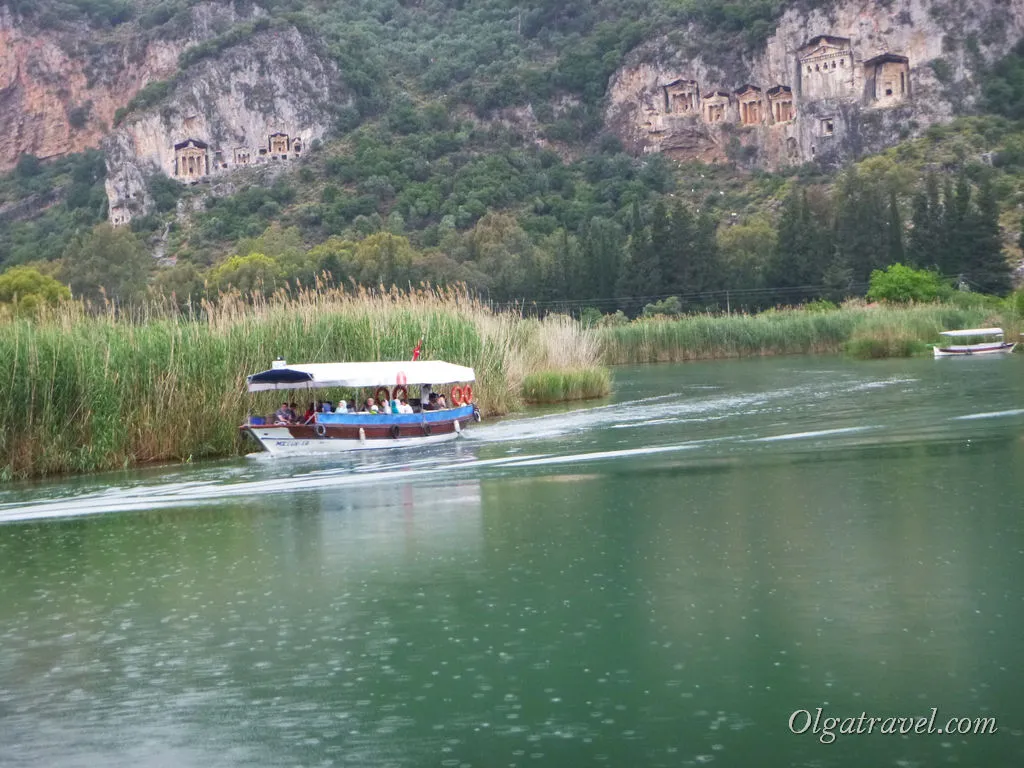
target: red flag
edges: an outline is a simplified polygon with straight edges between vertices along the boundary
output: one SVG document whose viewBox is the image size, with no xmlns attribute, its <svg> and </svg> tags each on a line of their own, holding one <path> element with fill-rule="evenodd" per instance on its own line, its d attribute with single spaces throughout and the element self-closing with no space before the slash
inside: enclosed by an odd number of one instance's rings
<svg viewBox="0 0 1024 768">
<path fill-rule="evenodd" d="M 416 346 L 413 351 L 412 361 L 416 361 L 418 359 L 423 341 L 422 337 Z"/>
</svg>

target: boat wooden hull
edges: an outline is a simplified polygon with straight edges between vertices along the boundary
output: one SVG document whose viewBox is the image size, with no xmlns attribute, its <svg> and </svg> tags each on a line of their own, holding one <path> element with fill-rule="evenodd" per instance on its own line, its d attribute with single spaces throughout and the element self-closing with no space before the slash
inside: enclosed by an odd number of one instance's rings
<svg viewBox="0 0 1024 768">
<path fill-rule="evenodd" d="M 982 355 L 996 355 L 1012 353 L 1016 345 L 1015 343 L 1006 342 L 998 344 L 990 344 L 956 347 L 933 347 L 934 358 L 951 357 L 972 357 Z"/>
</svg>

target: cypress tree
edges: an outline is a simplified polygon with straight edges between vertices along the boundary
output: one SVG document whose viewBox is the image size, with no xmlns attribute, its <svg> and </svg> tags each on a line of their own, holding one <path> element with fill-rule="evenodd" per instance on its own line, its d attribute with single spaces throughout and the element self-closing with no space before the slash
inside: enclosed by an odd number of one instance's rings
<svg viewBox="0 0 1024 768">
<path fill-rule="evenodd" d="M 971 251 L 965 255 L 964 271 L 973 288 L 980 292 L 1005 296 L 1011 289 L 1011 269 L 1004 255 L 1000 230 L 998 204 L 991 180 L 987 177 L 980 186 L 976 207 L 969 212 L 964 234 L 971 244 Z"/>
<path fill-rule="evenodd" d="M 679 295 L 694 293 L 697 289 L 694 284 L 693 264 L 695 235 L 693 218 L 691 212 L 681 201 L 677 200 L 673 208 L 670 225 L 671 229 L 670 235 L 673 248 L 672 262 L 669 271 L 663 273 L 667 292 Z"/>
<path fill-rule="evenodd" d="M 778 226 L 778 234 L 776 252 L 767 275 L 770 287 L 779 289 L 773 300 L 784 303 L 799 300 L 793 298 L 793 289 L 801 286 L 807 258 L 807 250 L 811 235 L 807 227 L 808 219 L 806 208 L 807 200 L 803 190 L 794 187 L 786 198 Z"/>
<path fill-rule="evenodd" d="M 908 239 L 907 264 L 918 268 L 928 266 L 933 255 L 930 241 L 932 236 L 928 229 L 930 220 L 930 214 L 928 204 L 928 198 L 924 192 L 920 191 L 914 195 L 912 206 L 912 228 Z"/>
<path fill-rule="evenodd" d="M 888 211 L 888 264 L 905 263 L 905 256 L 903 242 L 903 228 L 896 194 L 894 189 L 890 189 Z"/>
<path fill-rule="evenodd" d="M 692 268 L 692 277 L 694 286 L 698 294 L 716 290 L 719 286 L 719 263 L 716 233 L 717 227 L 716 221 L 706 212 L 702 212 L 696 219 L 694 229 Z M 717 303 L 710 300 L 701 300 L 704 305 Z"/>
<path fill-rule="evenodd" d="M 650 233 L 643 222 L 638 203 L 634 201 L 631 230 L 625 264 L 618 283 L 618 294 L 620 298 L 620 307 L 629 314 L 637 314 L 651 295 L 660 292 L 662 284 L 660 270 L 651 243 Z"/>
<path fill-rule="evenodd" d="M 586 298 L 592 298 L 602 303 L 604 309 L 611 309 L 609 301 L 615 297 L 622 269 L 625 238 L 622 228 L 614 221 L 594 216 L 587 226 L 584 244 L 583 267 Z"/>
<path fill-rule="evenodd" d="M 653 262 L 657 264 L 659 277 L 659 289 L 653 293 L 672 293 L 675 289 L 673 277 L 674 273 L 674 267 L 675 245 L 672 240 L 671 222 L 667 208 L 664 201 L 660 200 L 655 204 L 652 214 L 650 228 L 650 244 Z"/>
<path fill-rule="evenodd" d="M 937 267 L 944 258 L 945 245 L 944 240 L 944 219 L 938 178 L 933 172 L 926 177 L 924 189 L 916 194 L 913 202 L 912 225 L 907 252 L 907 263 L 920 268 Z"/>
<path fill-rule="evenodd" d="M 853 280 L 857 282 L 867 282 L 872 270 L 886 266 L 889 245 L 887 229 L 881 225 L 886 219 L 887 212 L 883 196 L 878 186 L 870 183 L 851 167 L 839 183 L 836 219 L 836 246 L 842 261 L 851 271 Z"/>
<path fill-rule="evenodd" d="M 965 176 L 961 173 L 955 187 L 952 177 L 945 178 L 943 186 L 940 233 L 936 247 L 936 264 L 943 275 L 950 277 L 959 277 L 963 270 L 963 235 L 970 204 L 970 188 Z"/>
</svg>

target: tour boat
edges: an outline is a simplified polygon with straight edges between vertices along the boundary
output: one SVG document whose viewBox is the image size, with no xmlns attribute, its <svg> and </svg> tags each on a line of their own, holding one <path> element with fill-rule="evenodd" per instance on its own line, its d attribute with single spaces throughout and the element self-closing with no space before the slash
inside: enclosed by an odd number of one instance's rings
<svg viewBox="0 0 1024 768">
<path fill-rule="evenodd" d="M 934 358 L 961 356 L 1003 354 L 1012 352 L 1017 344 L 1004 341 L 1004 333 L 1002 328 L 995 328 L 966 329 L 942 332 L 941 335 L 952 339 L 973 337 L 978 338 L 992 338 L 996 340 L 982 343 L 966 344 L 933 345 Z"/>
<path fill-rule="evenodd" d="M 437 443 L 458 438 L 469 423 L 480 421 L 480 413 L 473 401 L 472 384 L 475 380 L 474 369 L 440 361 L 403 361 L 293 364 L 277 359 L 271 369 L 247 377 L 248 392 L 297 391 L 295 397 L 307 401 L 308 392 L 327 388 L 373 392 L 375 401 L 407 400 L 415 412 L 402 414 L 364 412 L 316 413 L 311 423 L 275 423 L 275 419 L 250 416 L 239 430 L 253 438 L 267 451 L 274 454 L 310 454 L 413 446 Z M 439 410 L 423 409 L 434 386 L 451 385 L 449 407 Z M 409 399 L 409 386 L 418 397 Z"/>
</svg>

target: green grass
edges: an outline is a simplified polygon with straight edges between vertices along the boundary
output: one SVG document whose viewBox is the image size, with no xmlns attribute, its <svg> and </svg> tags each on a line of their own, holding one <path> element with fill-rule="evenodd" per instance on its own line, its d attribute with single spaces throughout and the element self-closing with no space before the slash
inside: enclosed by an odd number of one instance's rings
<svg viewBox="0 0 1024 768">
<path fill-rule="evenodd" d="M 626 325 L 603 327 L 598 332 L 605 364 L 629 364 L 768 355 L 850 352 L 865 357 L 914 354 L 937 340 L 939 331 L 991 323 L 1002 324 L 1010 334 L 1016 330 L 1016 322 L 1008 313 L 1001 315 L 985 307 L 964 308 L 942 304 L 902 307 L 869 307 L 849 305 L 835 311 L 773 310 L 755 315 L 694 315 L 672 320 L 656 319 L 638 320 Z"/>
<path fill-rule="evenodd" d="M 529 374 L 523 382 L 522 391 L 524 400 L 529 403 L 552 403 L 576 400 L 591 399 L 606 396 L 611 390 L 611 382 L 610 373 L 607 368 L 599 367 L 571 370 L 543 371 Z"/>
<path fill-rule="evenodd" d="M 0 476 L 7 479 L 119 468 L 139 463 L 232 455 L 240 449 L 237 428 L 248 412 L 269 413 L 277 406 L 274 392 L 251 396 L 245 392 L 245 375 L 268 368 L 277 356 L 295 362 L 408 359 L 418 340 L 423 337 L 422 359 L 442 359 L 476 368 L 475 400 L 486 415 L 505 413 L 522 406 L 522 384 L 530 375 L 549 369 L 569 373 L 582 368 L 590 377 L 599 363 L 596 342 L 576 324 L 557 317 L 541 322 L 510 313 L 494 313 L 458 293 L 419 292 L 414 295 L 328 292 L 253 304 L 229 297 L 205 308 L 201 319 L 154 313 L 135 323 L 112 316 L 90 316 L 78 305 L 66 305 L 45 318 L 0 320 Z"/>
</svg>

